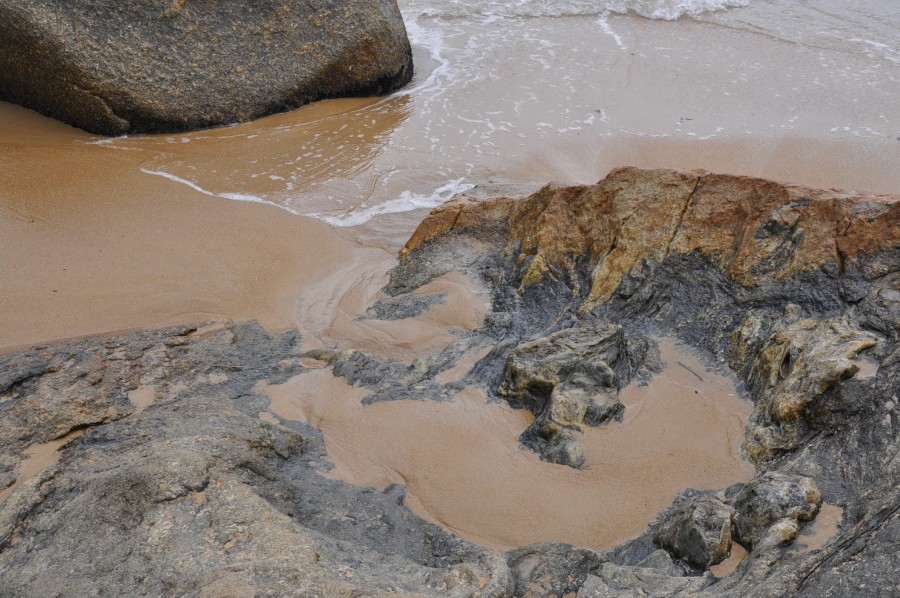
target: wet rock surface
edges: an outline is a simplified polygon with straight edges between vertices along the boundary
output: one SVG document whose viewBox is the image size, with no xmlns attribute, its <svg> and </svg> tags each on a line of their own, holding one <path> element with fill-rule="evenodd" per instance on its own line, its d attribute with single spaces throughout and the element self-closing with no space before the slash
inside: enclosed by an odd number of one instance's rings
<svg viewBox="0 0 900 598">
<path fill-rule="evenodd" d="M 595 321 L 581 326 L 565 329 L 543 338 L 521 344 L 511 351 L 504 364 L 502 381 L 497 391 L 512 407 L 529 409 L 535 416 L 534 424 L 523 434 L 523 443 L 535 447 L 547 461 L 578 467 L 583 465 L 584 455 L 572 433 L 589 426 L 595 427 L 622 414 L 624 407 L 618 399 L 618 390 L 626 384 L 641 367 L 649 349 L 646 339 L 635 339 L 628 343 L 621 327 Z"/>
<path fill-rule="evenodd" d="M 367 400 L 445 400 L 462 385 L 479 385 L 493 399 L 531 410 L 536 420 L 520 440 L 548 460 L 579 467 L 579 431 L 616 418 L 618 389 L 659 369 L 653 335 L 672 335 L 696 348 L 710 362 L 737 372 L 755 406 L 743 446 L 758 468 L 754 479 L 728 488 L 686 490 L 643 534 L 603 553 L 559 543 L 540 543 L 502 553 L 474 546 L 415 516 L 403 505 L 405 489 L 394 485 L 381 492 L 322 477 L 329 465 L 320 434 L 308 425 L 269 416 L 264 384 L 278 384 L 304 370 L 297 334 L 269 335 L 253 323 L 201 330 L 182 328 L 71 342 L 0 357 L 0 482 L 16 479 L 27 448 L 80 428 L 88 430 L 61 450 L 59 462 L 15 489 L 0 506 L 0 586 L 10 595 L 84 595 L 92 592 L 215 595 L 230 591 L 278 595 L 385 595 L 406 592 L 442 596 L 863 596 L 896 594 L 900 529 L 900 441 L 897 434 L 900 387 L 900 203 L 896 197 L 869 197 L 707 173 L 620 169 L 594 187 L 545 188 L 530 196 L 473 191 L 435 210 L 412 236 L 373 316 L 384 319 L 409 317 L 428 305 L 409 298 L 413 290 L 454 269 L 481 278 L 491 291 L 491 310 L 484 323 L 441 351 L 406 364 L 339 347 L 308 352 L 350 383 L 371 391 Z M 794 550 L 792 539 L 814 518 L 822 501 L 844 508 L 837 534 L 814 551 Z M 720 579 L 707 570 L 737 541 L 750 550 L 734 572 Z M 462 379 L 444 385 L 438 380 L 470 350 L 491 348 Z M 128 398 L 149 387 L 155 400 L 141 409 Z"/>
<path fill-rule="evenodd" d="M 119 135 L 128 133 L 181 131 L 245 121 L 294 108 L 317 99 L 354 95 L 377 95 L 387 93 L 409 82 L 413 70 L 410 46 L 396 0 L 326 0 L 313 3 L 253 1 L 198 2 L 179 0 L 164 2 L 67 1 L 51 0 L 30 1 L 12 0 L 0 4 L 0 99 L 18 103 L 96 134 Z"/>
<path fill-rule="evenodd" d="M 777 540 L 783 543 L 794 539 L 801 523 L 812 520 L 817 513 L 822 501 L 820 492 L 812 480 L 801 476 L 788 475 L 776 471 L 763 474 L 742 487 L 733 500 L 737 514 L 734 520 L 736 539 L 749 549 L 761 541 L 773 526 L 777 526 Z"/>
</svg>

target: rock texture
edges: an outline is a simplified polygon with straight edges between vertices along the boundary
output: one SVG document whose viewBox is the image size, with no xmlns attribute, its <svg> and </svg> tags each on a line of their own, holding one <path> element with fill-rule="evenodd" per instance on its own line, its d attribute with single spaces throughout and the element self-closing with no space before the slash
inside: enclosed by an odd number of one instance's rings
<svg viewBox="0 0 900 598">
<path fill-rule="evenodd" d="M 384 94 L 406 84 L 413 74 L 411 51 L 396 0 L 323 0 L 315 2 L 260 0 L 215 2 L 192 0 L 133 2 L 70 0 L 9 0 L 0 4 L 0 99 L 18 103 L 88 131 L 106 135 L 187 130 L 245 121 L 328 97 Z"/>
<path fill-rule="evenodd" d="M 479 275 L 492 289 L 493 305 L 485 329 L 497 347 L 476 366 L 473 377 L 511 403 L 547 414 L 551 395 L 569 375 L 558 366 L 556 345 L 588 326 L 599 332 L 591 339 L 598 343 L 607 330 L 621 330 L 627 345 L 654 334 L 672 334 L 738 373 L 755 405 L 743 448 L 759 469 L 755 479 L 715 493 L 687 491 L 645 534 L 602 555 L 608 560 L 588 572 L 578 596 L 771 595 L 851 596 L 888 595 L 900 591 L 894 573 L 900 562 L 890 551 L 900 529 L 900 446 L 897 411 L 900 376 L 900 197 L 863 195 L 711 173 L 624 168 L 593 186 L 547 187 L 529 195 L 495 189 L 487 194 L 474 190 L 434 210 L 408 241 L 386 290 L 398 297 L 453 268 Z M 845 508 L 838 534 L 822 548 L 807 553 L 792 547 L 792 539 L 813 519 L 822 500 Z M 735 572 L 720 580 L 702 571 L 725 556 L 732 541 L 740 542 L 751 551 Z M 653 371 L 651 352 L 638 355 L 618 384 Z M 599 376 L 589 377 L 593 395 L 611 399 L 616 384 Z M 552 461 L 553 440 L 540 444 L 540 429 L 522 441 Z M 580 409 L 565 428 L 550 414 L 543 419 L 565 431 L 584 425 Z M 682 562 L 679 567 L 657 555 L 661 546 Z M 545 353 L 528 362 L 539 347 Z"/>
<path fill-rule="evenodd" d="M 792 540 L 796 535 L 800 522 L 810 521 L 814 518 L 822 502 L 820 491 L 811 479 L 794 475 L 787 475 L 776 471 L 764 474 L 742 487 L 733 500 L 737 514 L 734 521 L 737 540 L 749 548 L 758 544 L 773 526 L 778 526 L 779 535 L 777 541 L 784 542 Z"/>
<path fill-rule="evenodd" d="M 723 489 L 687 490 L 639 537 L 603 552 L 548 542 L 501 553 L 468 544 L 408 511 L 400 485 L 378 492 L 322 477 L 329 464 L 317 430 L 270 415 L 262 385 L 280 383 L 303 370 L 297 334 L 269 335 L 254 324 L 166 330 L 76 341 L 0 357 L 0 485 L 9 496 L 0 503 L 0 595 L 291 595 L 572 596 L 888 596 L 900 594 L 900 434 L 900 198 L 862 196 L 708 173 L 620 169 L 594 187 L 544 188 L 528 197 L 475 190 L 434 211 L 411 237 L 374 313 L 380 318 L 411 318 L 432 300 L 410 292 L 452 269 L 479 276 L 491 290 L 492 309 L 481 329 L 467 332 L 443 350 L 405 364 L 337 346 L 306 354 L 327 362 L 335 374 L 371 391 L 368 400 L 445 400 L 464 385 L 482 385 L 492 397 L 534 412 L 535 423 L 520 440 L 547 460 L 579 466 L 578 430 L 615 418 L 619 388 L 658 369 L 653 334 L 674 335 L 740 376 L 755 407 L 743 446 L 758 468 L 754 479 Z M 844 508 L 838 532 L 821 547 L 806 551 L 793 539 L 816 519 L 821 502 Z M 63 438 L 57 464 L 10 490 L 36 446 Z M 722 559 L 734 541 L 750 550 L 734 572 L 718 580 L 707 568 Z M 461 380 L 443 384 L 440 377 L 473 349 L 492 347 Z"/>
<path fill-rule="evenodd" d="M 621 370 L 623 379 L 629 380 L 643 361 L 648 348 L 646 341 L 628 346 L 621 327 L 596 322 L 588 325 L 565 329 L 552 335 L 519 345 L 509 354 L 504 365 L 502 381 L 497 392 L 513 406 L 528 408 L 535 416 L 534 422 L 525 435 L 525 440 L 537 440 L 543 459 L 580 468 L 585 457 L 572 435 L 572 431 L 582 431 L 587 426 L 597 426 L 621 414 L 624 408 L 618 399 L 619 379 L 616 369 Z"/>
</svg>

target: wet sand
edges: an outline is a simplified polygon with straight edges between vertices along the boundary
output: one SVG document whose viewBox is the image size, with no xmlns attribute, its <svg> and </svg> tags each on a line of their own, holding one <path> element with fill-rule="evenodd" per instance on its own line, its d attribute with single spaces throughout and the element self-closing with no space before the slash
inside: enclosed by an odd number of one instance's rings
<svg viewBox="0 0 900 598">
<path fill-rule="evenodd" d="M 86 430 L 79 430 L 52 441 L 32 446 L 25 450 L 25 459 L 19 463 L 17 477 L 14 483 L 6 489 L 0 489 L 0 505 L 20 486 L 37 477 L 43 471 L 58 462 L 60 457 L 59 449 L 66 444 L 82 435 Z"/>
<path fill-rule="evenodd" d="M 821 548 L 837 534 L 844 510 L 839 506 L 823 503 L 815 519 L 807 525 L 794 541 L 795 550 L 806 552 Z"/>
<path fill-rule="evenodd" d="M 0 265 L 0 350 L 70 337 L 186 322 L 257 319 L 272 330 L 295 326 L 295 300 L 304 284 L 333 272 L 353 256 L 353 243 L 323 222 L 289 215 L 272 206 L 211 198 L 169 180 L 144 174 L 139 169 L 141 156 L 78 143 L 84 134 L 25 110 L 2 103 L 3 125 L 0 129 L 0 238 L 3 244 Z"/>
<path fill-rule="evenodd" d="M 726 577 L 735 571 L 740 563 L 749 555 L 748 551 L 741 545 L 733 541 L 731 550 L 728 557 L 720 563 L 709 568 L 710 572 L 718 578 Z"/>
<path fill-rule="evenodd" d="M 413 292 L 418 297 L 433 296 L 438 300 L 420 317 L 414 319 L 382 320 L 368 316 L 367 311 L 371 304 L 386 297 L 380 291 L 388 281 L 387 272 L 396 262 L 390 253 L 372 248 L 360 248 L 359 255 L 326 278 L 304 289 L 298 301 L 297 325 L 303 336 L 304 349 L 310 349 L 328 345 L 348 346 L 381 357 L 410 363 L 420 355 L 435 352 L 458 339 L 456 334 L 481 327 L 489 304 L 489 295 L 483 285 L 459 273 L 447 273 Z"/>
<path fill-rule="evenodd" d="M 328 474 L 355 484 L 383 488 L 393 482 L 408 486 L 407 504 L 420 515 L 447 527 L 472 542 L 503 549 L 539 541 L 559 540 L 598 549 L 607 548 L 637 534 L 684 488 L 717 489 L 752 477 L 753 467 L 737 455 L 749 404 L 737 397 L 731 378 L 709 371 L 689 352 L 664 339 L 660 342 L 666 369 L 646 386 L 629 386 L 620 396 L 626 407 L 624 421 L 588 431 L 580 438 L 585 449 L 587 469 L 582 471 L 540 461 L 536 454 L 520 447 L 517 438 L 533 418 L 526 410 L 513 410 L 504 404 L 486 403 L 482 392 L 469 386 L 450 402 L 398 401 L 361 405 L 367 390 L 350 386 L 324 368 L 297 376 L 285 384 L 268 386 L 272 411 L 280 417 L 306 422 L 323 431 L 327 452 L 336 467 Z"/>
</svg>

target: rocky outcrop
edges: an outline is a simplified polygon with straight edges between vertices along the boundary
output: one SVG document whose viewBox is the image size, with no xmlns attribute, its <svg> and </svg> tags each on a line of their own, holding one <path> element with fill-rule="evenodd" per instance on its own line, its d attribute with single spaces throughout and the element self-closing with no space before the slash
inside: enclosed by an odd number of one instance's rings
<svg viewBox="0 0 900 598">
<path fill-rule="evenodd" d="M 811 479 L 800 476 L 784 474 L 776 471 L 767 473 L 744 485 L 734 498 L 733 503 L 736 511 L 735 524 L 736 539 L 743 545 L 750 548 L 756 545 L 775 527 L 777 543 L 787 542 L 794 539 L 802 522 L 812 521 L 818 511 L 822 501 L 820 491 Z"/>
<path fill-rule="evenodd" d="M 407 83 L 413 74 L 411 51 L 396 0 L 326 0 L 310 3 L 265 0 L 205 2 L 170 0 L 163 2 L 131 2 L 70 0 L 7 1 L 0 4 L 0 99 L 15 102 L 86 130 L 105 135 L 189 130 L 250 120 L 270 113 L 288 110 L 317 99 L 340 96 L 385 94 Z"/>
<path fill-rule="evenodd" d="M 886 255 L 860 263 L 856 256 L 877 254 L 884 249 L 894 251 L 900 241 L 900 207 L 894 197 L 862 196 L 830 190 L 820 190 L 764 180 L 694 171 L 622 169 L 613 170 L 604 180 L 593 186 L 558 187 L 548 186 L 519 203 L 505 196 L 486 201 L 466 201 L 465 197 L 436 209 L 420 226 L 400 254 L 405 256 L 428 241 L 449 235 L 467 235 L 481 239 L 500 238 L 516 266 L 515 281 L 522 288 L 537 284 L 549 277 L 567 281 L 575 293 L 585 295 L 579 306 L 583 312 L 610 300 L 622 286 L 651 266 L 675 257 L 693 255 L 709 263 L 728 280 L 744 288 L 775 284 L 825 269 L 838 276 L 864 266 L 863 276 L 875 277 L 893 271 L 893 262 Z"/>
<path fill-rule="evenodd" d="M 717 492 L 687 493 L 639 538 L 604 553 L 605 560 L 586 574 L 578 596 L 696 595 L 757 596 L 780 595 L 865 595 L 870 587 L 887 594 L 898 590 L 893 574 L 900 562 L 889 550 L 900 528 L 900 477 L 897 402 L 900 384 L 900 197 L 863 195 L 711 173 L 624 168 L 593 186 L 547 187 L 528 195 L 494 189 L 485 197 L 477 188 L 434 210 L 411 237 L 385 291 L 398 297 L 453 268 L 480 276 L 492 290 L 492 311 L 482 332 L 492 337 L 497 347 L 475 367 L 475 376 L 499 397 L 531 410 L 541 422 L 521 440 L 551 461 L 550 449 L 570 450 L 591 404 L 581 403 L 571 419 L 550 415 L 551 397 L 570 375 L 557 363 L 563 354 L 565 367 L 574 369 L 578 352 L 561 349 L 558 339 L 578 338 L 586 325 L 598 332 L 585 337 L 594 343 L 610 336 L 602 331 L 621 330 L 626 343 L 655 334 L 672 334 L 738 374 L 755 406 L 743 447 L 759 470 L 754 480 Z M 835 539 L 806 554 L 791 542 L 815 516 L 822 501 L 844 506 L 844 519 Z M 720 580 L 702 571 L 726 556 L 733 541 L 751 550 L 735 572 Z M 616 384 L 609 375 L 591 377 L 595 395 L 612 401 Z M 563 443 L 535 443 L 542 427 L 563 431 Z M 630 362 L 652 372 L 649 352 Z M 662 546 L 681 564 L 659 557 Z M 858 565 L 859 554 L 865 554 L 870 566 Z"/>
<path fill-rule="evenodd" d="M 10 494 L 0 504 L 0 586 L 9 595 L 174 594 L 205 595 L 386 595 L 408 593 L 441 596 L 861 596 L 898 594 L 900 524 L 900 236 L 898 198 L 861 196 L 707 173 L 621 169 L 594 187 L 544 188 L 530 196 L 470 193 L 432 212 L 409 242 L 374 313 L 381 319 L 410 317 L 440 298 L 423 299 L 410 292 L 452 269 L 480 277 L 491 290 L 491 310 L 480 329 L 466 332 L 441 351 L 407 364 L 336 346 L 300 354 L 298 334 L 269 335 L 256 324 L 175 329 L 82 340 L 0 357 L 0 485 Z M 308 425 L 272 416 L 262 385 L 280 383 L 306 369 L 302 356 L 325 360 L 335 374 L 371 392 L 365 400 L 446 400 L 466 385 L 481 385 L 493 399 L 531 410 L 536 422 L 519 439 L 546 459 L 578 466 L 578 431 L 615 416 L 618 390 L 630 380 L 652 375 L 657 363 L 652 336 L 673 335 L 696 348 L 710 362 L 737 372 L 755 405 L 743 445 L 758 467 L 754 478 L 725 489 L 687 490 L 639 536 L 603 553 L 559 543 L 542 543 L 501 553 L 465 542 L 412 514 L 404 505 L 404 487 L 394 485 L 382 492 L 350 485 L 321 475 L 330 467 L 320 434 Z M 821 502 L 844 508 L 836 536 L 810 551 L 793 540 L 805 525 L 815 525 Z M 55 439 L 64 444 L 58 462 L 30 481 L 19 480 L 32 450 Z M 719 580 L 708 570 L 737 541 L 750 552 L 732 573 Z M 441 377 L 477 348 L 483 356 L 467 374 Z"/>
<path fill-rule="evenodd" d="M 627 344 L 622 327 L 594 322 L 565 330 L 519 345 L 506 358 L 502 380 L 497 393 L 515 407 L 528 409 L 536 416 L 533 424 L 525 434 L 525 441 L 536 443 L 544 460 L 576 467 L 583 466 L 584 456 L 572 433 L 590 426 L 597 426 L 620 415 L 624 408 L 618 398 L 618 391 L 644 363 L 648 347 L 647 340 L 636 339 Z"/>
<path fill-rule="evenodd" d="M 799 441 L 809 430 L 819 428 L 829 415 L 847 410 L 849 406 L 840 397 L 839 384 L 854 377 L 861 370 L 862 353 L 884 342 L 878 335 L 862 330 L 846 317 L 818 320 L 800 317 L 800 309 L 795 305 L 787 305 L 783 318 L 773 319 L 770 313 L 750 313 L 734 335 L 732 341 L 735 362 L 744 364 L 743 372 L 750 388 L 758 397 L 745 447 L 748 455 L 755 461 L 772 458 L 781 452 L 797 447 Z"/>
</svg>

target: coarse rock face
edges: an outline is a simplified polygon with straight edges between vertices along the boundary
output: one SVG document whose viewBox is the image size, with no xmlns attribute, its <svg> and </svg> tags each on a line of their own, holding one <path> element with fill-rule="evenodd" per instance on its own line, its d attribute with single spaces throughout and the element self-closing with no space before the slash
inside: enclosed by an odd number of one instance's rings
<svg viewBox="0 0 900 598">
<path fill-rule="evenodd" d="M 328 479 L 319 473 L 327 464 L 320 434 L 302 423 L 260 417 L 270 403 L 260 384 L 281 382 L 300 370 L 297 333 L 271 336 L 257 324 L 199 328 L 186 327 L 71 342 L 0 357 L 0 453 L 15 471 L 22 466 L 25 448 L 64 437 L 58 462 L 15 489 L 0 505 L 0 594 L 5 596 L 172 595 L 384 596 L 405 593 L 434 596 L 508 595 L 512 582 L 503 556 L 463 542 L 439 527 L 422 521 L 403 506 L 404 490 L 393 486 L 381 492 Z M 137 392 L 148 398 L 133 403 Z"/>
<path fill-rule="evenodd" d="M 730 554 L 732 543 L 732 526 L 735 510 L 718 499 L 708 495 L 700 495 L 675 511 L 662 518 L 654 538 L 655 543 L 667 549 L 675 556 L 686 560 L 698 567 L 705 569 L 722 561 Z"/>
<path fill-rule="evenodd" d="M 846 410 L 846 406 L 839 396 L 839 384 L 852 378 L 860 371 L 861 353 L 876 346 L 882 340 L 878 335 L 862 330 L 845 317 L 823 320 L 799 319 L 799 308 L 788 304 L 784 318 L 774 320 L 770 314 L 750 313 L 733 337 L 735 361 L 746 364 L 744 370 L 748 385 L 758 398 L 745 446 L 748 455 L 755 461 L 772 458 L 780 452 L 796 447 L 805 430 L 821 428 L 828 415 L 836 411 Z"/>
<path fill-rule="evenodd" d="M 263 0 L 172 0 L 149 2 L 121 2 L 113 0 L 8 0 L 0 4 L 0 99 L 18 103 L 93 133 L 108 135 L 189 130 L 245 121 L 327 97 L 385 94 L 409 82 L 413 70 L 410 46 L 396 0 L 318 0 L 314 2 Z"/>
<path fill-rule="evenodd" d="M 593 186 L 556 187 L 548 186 L 519 203 L 504 196 L 484 202 L 467 202 L 465 198 L 438 208 L 421 224 L 400 255 L 406 255 L 426 241 L 447 234 L 465 234 L 479 229 L 479 234 L 501 234 L 517 266 L 516 279 L 521 288 L 540 283 L 548 276 L 569 281 L 576 293 L 587 293 L 580 309 L 587 310 L 611 299 L 627 277 L 644 272 L 649 263 L 660 263 L 671 257 L 692 255 L 703 258 L 731 281 L 745 288 L 786 281 L 804 273 L 831 269 L 837 276 L 862 265 L 854 258 L 894 248 L 900 243 L 900 206 L 894 197 L 856 195 L 830 190 L 820 190 L 752 178 L 713 174 L 702 171 L 645 170 L 625 168 L 612 171 L 604 180 Z M 864 274 L 873 277 L 893 271 L 891 260 L 866 261 Z M 590 272 L 585 282 L 578 270 Z"/>
<path fill-rule="evenodd" d="M 627 343 L 621 327 L 595 322 L 561 331 L 520 345 L 507 356 L 498 393 L 514 407 L 528 409 L 536 416 L 525 437 L 538 444 L 542 457 L 548 461 L 576 467 L 583 466 L 584 456 L 571 431 L 583 431 L 586 426 L 597 426 L 620 415 L 625 408 L 618 399 L 621 378 L 628 381 L 641 366 L 648 350 L 648 343 L 643 339 Z"/>
</svg>

